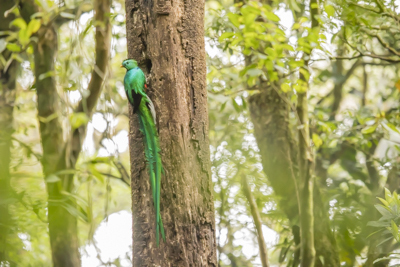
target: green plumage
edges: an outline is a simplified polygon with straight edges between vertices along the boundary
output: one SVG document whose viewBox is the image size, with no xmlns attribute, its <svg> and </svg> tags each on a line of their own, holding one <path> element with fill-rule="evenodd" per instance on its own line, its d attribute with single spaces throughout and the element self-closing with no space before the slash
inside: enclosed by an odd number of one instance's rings
<svg viewBox="0 0 400 267">
<path fill-rule="evenodd" d="M 156 120 L 154 106 L 150 99 L 145 92 L 145 76 L 142 70 L 137 66 L 137 62 L 132 59 L 123 60 L 122 67 L 126 68 L 127 72 L 124 78 L 124 84 L 126 95 L 136 114 L 138 114 L 140 131 L 144 134 L 144 138 L 145 156 L 148 164 L 149 170 L 150 181 L 156 217 L 156 242 L 159 247 L 159 238 L 160 232 L 163 239 L 165 241 L 164 229 L 160 213 L 160 194 L 161 180 L 162 164 L 160 154 L 160 149 L 156 126 Z"/>
</svg>

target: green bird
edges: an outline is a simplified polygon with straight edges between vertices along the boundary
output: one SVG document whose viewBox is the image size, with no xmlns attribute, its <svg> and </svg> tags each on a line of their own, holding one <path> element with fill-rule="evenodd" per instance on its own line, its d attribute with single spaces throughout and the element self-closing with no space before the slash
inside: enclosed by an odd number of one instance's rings
<svg viewBox="0 0 400 267">
<path fill-rule="evenodd" d="M 127 71 L 124 78 L 124 87 L 129 102 L 133 108 L 133 112 L 138 114 L 140 131 L 144 134 L 144 138 L 145 156 L 148 164 L 149 170 L 150 181 L 156 217 L 156 242 L 159 247 L 159 238 L 160 232 L 165 243 L 165 234 L 160 212 L 160 195 L 161 179 L 162 165 L 160 153 L 160 148 L 156 125 L 156 113 L 152 102 L 145 92 L 145 88 L 147 88 L 145 75 L 142 70 L 138 67 L 138 63 L 133 59 L 127 59 L 122 62 L 121 67 L 125 67 Z"/>
</svg>

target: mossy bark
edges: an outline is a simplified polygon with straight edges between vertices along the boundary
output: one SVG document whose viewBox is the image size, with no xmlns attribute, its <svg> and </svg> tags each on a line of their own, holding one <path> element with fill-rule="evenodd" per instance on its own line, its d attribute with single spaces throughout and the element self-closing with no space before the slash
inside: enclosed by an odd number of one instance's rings
<svg viewBox="0 0 400 267">
<path fill-rule="evenodd" d="M 298 235 L 299 212 L 295 185 L 298 181 L 298 150 L 297 141 L 291 131 L 291 127 L 289 121 L 289 116 L 290 110 L 288 104 L 284 101 L 285 95 L 279 95 L 278 92 L 271 87 L 265 87 L 262 92 L 254 95 L 249 98 L 250 115 L 254 126 L 254 132 L 262 159 L 263 169 L 278 199 L 279 208 L 283 210 L 296 231 L 293 231 L 298 245 L 301 241 Z M 314 202 L 319 204 L 314 206 L 313 211 L 315 219 L 318 223 L 314 225 L 314 238 L 316 254 L 316 261 L 315 266 L 326 266 L 334 267 L 340 265 L 336 241 L 330 228 L 329 215 L 327 211 L 327 204 L 322 197 L 318 187 L 314 187 Z M 324 259 L 324 265 L 319 259 L 321 255 Z M 296 258 L 299 259 L 298 253 L 294 253 Z"/>
<path fill-rule="evenodd" d="M 12 197 L 10 183 L 10 168 L 11 155 L 10 151 L 12 143 L 13 123 L 13 111 L 16 94 L 16 82 L 17 62 L 14 60 L 9 66 L 3 65 L 0 61 L 0 265 L 8 263 L 11 266 L 15 266 L 14 265 L 9 256 L 9 251 L 13 248 L 10 248 L 8 240 L 11 238 L 12 232 L 12 222 L 9 211 L 9 204 L 12 200 Z M 10 9 L 14 5 L 14 1 L 10 0 L 4 0 L 0 6 L 0 19 L 2 22 L 0 26 L 0 31 L 9 31 L 9 23 L 15 18 L 13 14 L 10 14 L 6 17 L 4 17 L 5 11 Z M 12 54 L 6 50 L 0 53 L 7 63 Z M 1 34 L 0 39 L 2 39 Z"/>
<path fill-rule="evenodd" d="M 47 25 L 42 24 L 37 34 L 38 40 L 34 47 L 34 56 L 38 115 L 43 153 L 42 161 L 43 172 L 46 178 L 62 170 L 74 168 L 82 148 L 82 141 L 85 135 L 86 124 L 71 131 L 72 135 L 67 141 L 63 137 L 63 130 L 59 118 L 62 112 L 54 74 L 43 79 L 39 78 L 41 74 L 55 73 L 55 60 L 58 49 L 58 34 L 59 26 L 50 21 Z M 78 209 L 73 198 L 68 194 L 74 194 L 73 175 L 59 175 L 60 181 L 46 183 L 48 194 L 48 215 L 50 242 L 54 267 L 81 267 L 77 223 L 77 218 L 73 211 Z M 96 0 L 94 4 L 95 14 L 95 20 L 100 22 L 96 27 L 96 57 L 94 69 L 89 86 L 89 96 L 80 103 L 76 112 L 85 112 L 89 118 L 101 91 L 104 75 L 100 75 L 99 71 L 105 73 L 108 65 L 111 36 L 111 28 L 109 18 L 111 0 Z M 30 0 L 20 1 L 20 11 L 24 19 L 29 22 L 31 15 L 40 11 L 34 1 Z"/>
<path fill-rule="evenodd" d="M 217 266 L 216 255 L 215 224 L 213 202 L 213 192 L 210 171 L 210 159 L 208 137 L 208 124 L 204 30 L 204 1 L 188 0 L 166 1 L 126 0 L 128 56 L 138 61 L 139 65 L 146 74 L 148 86 L 147 92 L 156 107 L 162 160 L 164 171 L 161 182 L 161 212 L 166 234 L 166 243 L 161 242 L 160 247 L 155 246 L 155 217 L 152 197 L 143 149 L 143 137 L 138 128 L 138 116 L 130 111 L 130 142 L 133 227 L 133 266 Z"/>
</svg>

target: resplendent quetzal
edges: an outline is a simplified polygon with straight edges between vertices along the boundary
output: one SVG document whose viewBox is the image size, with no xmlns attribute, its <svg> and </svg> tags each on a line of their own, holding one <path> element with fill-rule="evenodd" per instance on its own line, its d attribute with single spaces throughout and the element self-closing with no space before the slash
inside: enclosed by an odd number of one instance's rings
<svg viewBox="0 0 400 267">
<path fill-rule="evenodd" d="M 144 139 L 145 155 L 149 169 L 149 173 L 156 218 L 156 242 L 159 247 L 159 238 L 160 232 L 165 243 L 165 237 L 163 225 L 160 212 L 160 193 L 161 179 L 162 165 L 160 153 L 160 148 L 156 125 L 156 115 L 153 103 L 147 95 L 144 88 L 147 88 L 145 75 L 142 70 L 138 67 L 138 63 L 133 59 L 125 59 L 120 66 L 126 68 L 127 72 L 124 78 L 124 85 L 126 94 L 130 104 L 132 105 L 134 113 L 138 114 L 140 131 L 144 134 Z"/>
</svg>

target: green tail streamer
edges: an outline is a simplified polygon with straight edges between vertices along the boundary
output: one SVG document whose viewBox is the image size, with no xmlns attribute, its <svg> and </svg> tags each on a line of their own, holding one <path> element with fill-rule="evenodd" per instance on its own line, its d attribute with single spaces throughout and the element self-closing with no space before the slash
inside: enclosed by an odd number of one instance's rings
<svg viewBox="0 0 400 267">
<path fill-rule="evenodd" d="M 146 105 L 146 101 L 142 100 L 137 113 L 139 118 L 140 129 L 144 136 L 145 154 L 149 168 L 150 183 L 151 185 L 153 198 L 156 217 L 156 242 L 159 247 L 159 241 L 160 231 L 163 240 L 166 241 L 164 229 L 160 213 L 160 194 L 161 180 L 162 166 L 160 153 L 160 147 L 156 127 L 154 123 L 153 118 L 149 110 Z"/>
</svg>

